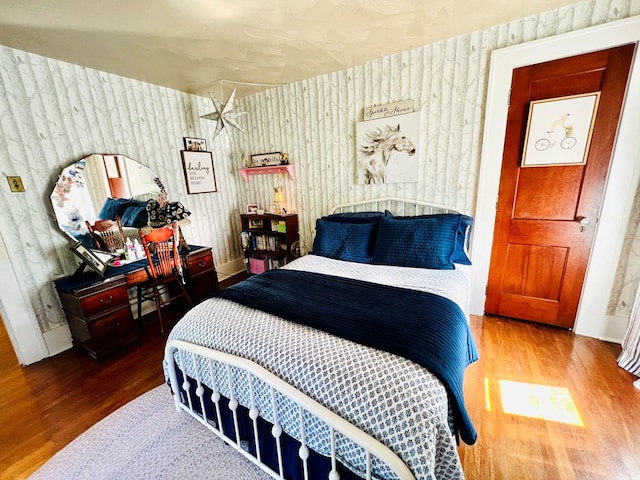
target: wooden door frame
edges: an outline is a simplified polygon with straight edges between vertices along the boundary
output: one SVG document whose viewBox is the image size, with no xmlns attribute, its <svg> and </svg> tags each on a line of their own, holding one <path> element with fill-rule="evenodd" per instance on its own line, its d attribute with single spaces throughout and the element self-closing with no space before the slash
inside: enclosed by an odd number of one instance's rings
<svg viewBox="0 0 640 480">
<path fill-rule="evenodd" d="M 471 256 L 473 264 L 470 313 L 481 315 L 484 309 L 496 211 L 496 206 L 508 110 L 508 101 L 513 70 L 520 67 L 640 41 L 640 16 L 634 17 L 493 51 L 491 56 L 484 130 Z M 630 80 L 623 108 L 601 211 L 574 328 L 577 334 L 618 342 L 622 341 L 628 320 L 607 315 L 607 309 L 619 261 L 627 225 L 640 175 L 640 109 L 626 108 L 627 105 L 640 105 L 640 55 L 637 51 L 631 67 Z"/>
</svg>

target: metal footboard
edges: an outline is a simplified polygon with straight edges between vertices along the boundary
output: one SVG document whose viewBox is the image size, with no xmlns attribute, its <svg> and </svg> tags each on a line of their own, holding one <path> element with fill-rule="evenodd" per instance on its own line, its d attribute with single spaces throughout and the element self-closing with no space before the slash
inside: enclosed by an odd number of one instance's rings
<svg viewBox="0 0 640 480">
<path fill-rule="evenodd" d="M 314 472 L 309 471 L 307 461 L 309 457 L 308 428 L 304 420 L 307 412 L 325 424 L 329 432 L 329 444 L 326 449 L 329 453 L 331 465 L 329 480 L 339 480 L 339 474 L 337 469 L 338 459 L 336 444 L 339 438 L 340 442 L 352 442 L 362 448 L 363 456 L 361 462 L 364 478 L 369 479 L 375 478 L 372 472 L 372 461 L 382 462 L 398 479 L 406 480 L 415 478 L 403 461 L 387 447 L 369 435 L 252 361 L 179 340 L 170 340 L 165 347 L 165 363 L 169 376 L 176 409 L 188 412 L 214 433 L 274 478 L 284 479 L 281 437 L 283 433 L 279 418 L 276 396 L 280 395 L 297 405 L 298 432 L 297 441 L 301 444 L 298 454 L 302 462 L 305 480 L 315 480 Z M 183 366 L 189 363 L 194 364 L 204 362 L 208 365 L 211 377 L 217 376 L 217 382 L 226 382 L 225 393 L 233 419 L 233 436 L 227 435 L 223 429 L 220 403 L 221 393 L 216 383 L 207 386 L 213 391 L 211 398 L 215 407 L 215 419 L 207 418 L 205 406 L 205 389 L 201 373 L 197 367 L 190 375 L 197 385 L 190 385 L 188 372 Z M 245 400 L 253 428 L 253 439 L 255 447 L 255 456 L 241 445 L 238 415 L 239 403 L 231 370 L 235 374 L 239 371 L 247 377 L 249 401 Z M 263 463 L 259 440 L 258 417 L 266 419 L 272 424 L 271 433 L 276 446 L 278 464 L 276 471 Z M 254 388 L 257 382 L 268 387 L 271 401 L 269 406 L 261 405 L 262 412 L 258 405 Z M 224 365 L 226 375 L 214 374 L 213 362 Z M 197 399 L 193 399 L 188 393 L 194 386 Z M 179 376 L 186 380 L 180 383 Z"/>
</svg>

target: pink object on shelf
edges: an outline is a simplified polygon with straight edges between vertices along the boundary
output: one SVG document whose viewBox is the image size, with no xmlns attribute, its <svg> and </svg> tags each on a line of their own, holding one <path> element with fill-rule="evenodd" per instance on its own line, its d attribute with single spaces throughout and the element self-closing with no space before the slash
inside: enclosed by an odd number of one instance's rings
<svg viewBox="0 0 640 480">
<path fill-rule="evenodd" d="M 268 269 L 268 257 L 260 255 L 255 255 L 249 258 L 249 262 L 250 270 L 252 274 L 257 274 L 262 273 Z"/>
</svg>

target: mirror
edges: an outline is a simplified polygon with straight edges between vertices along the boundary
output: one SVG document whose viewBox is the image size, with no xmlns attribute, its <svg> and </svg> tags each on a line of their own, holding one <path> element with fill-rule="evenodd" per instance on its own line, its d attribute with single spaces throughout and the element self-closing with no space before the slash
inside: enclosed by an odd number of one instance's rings
<svg viewBox="0 0 640 480">
<path fill-rule="evenodd" d="M 139 227 L 146 225 L 148 216 L 145 208 L 147 200 L 156 200 L 165 189 L 156 175 L 146 166 L 124 155 L 108 155 L 92 154 L 63 169 L 51 195 L 51 200 L 59 228 L 72 239 L 80 242 L 88 248 L 93 248 L 93 243 L 85 221 L 92 223 L 114 212 L 117 206 L 124 228 L 134 228 L 136 233 Z"/>
</svg>

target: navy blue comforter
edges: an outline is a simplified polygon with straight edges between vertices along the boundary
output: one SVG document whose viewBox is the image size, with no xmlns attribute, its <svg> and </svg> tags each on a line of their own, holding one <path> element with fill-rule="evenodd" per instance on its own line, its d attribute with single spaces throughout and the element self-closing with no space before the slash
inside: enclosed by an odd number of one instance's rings
<svg viewBox="0 0 640 480">
<path fill-rule="evenodd" d="M 456 303 L 438 295 L 352 279 L 294 270 L 277 269 L 268 271 L 218 292 L 216 296 L 330 333 L 355 342 L 404 357 L 428 369 L 445 385 L 452 406 L 455 434 L 468 444 L 476 443 L 477 434 L 464 405 L 463 390 L 464 372 L 467 366 L 477 360 L 478 354 L 464 314 Z"/>
</svg>

